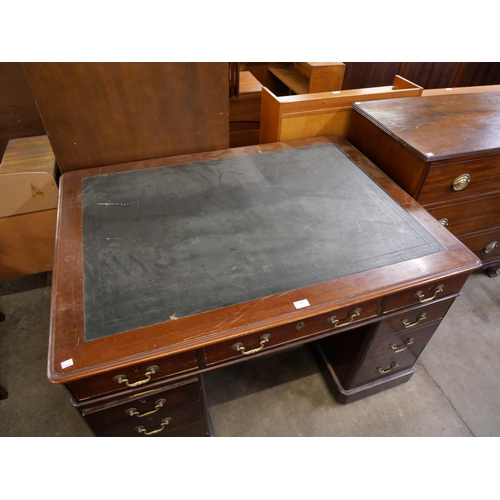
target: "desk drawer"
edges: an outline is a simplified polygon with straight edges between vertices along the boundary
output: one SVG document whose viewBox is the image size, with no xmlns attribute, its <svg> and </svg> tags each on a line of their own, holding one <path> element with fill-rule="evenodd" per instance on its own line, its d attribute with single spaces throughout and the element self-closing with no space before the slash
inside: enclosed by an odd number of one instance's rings
<svg viewBox="0 0 500 500">
<path fill-rule="evenodd" d="M 409 288 L 401 292 L 389 296 L 384 307 L 384 313 L 387 313 L 419 304 L 426 304 L 437 301 L 443 297 L 454 296 L 459 293 L 470 274 L 461 274 L 454 277 L 436 281 L 423 285 L 417 287 Z"/>
<path fill-rule="evenodd" d="M 352 383 L 350 388 L 358 387 L 412 367 L 436 330 L 441 321 L 435 321 L 426 326 L 416 329 L 411 332 L 401 332 L 392 334 L 373 342 L 368 350 L 364 360 Z"/>
<path fill-rule="evenodd" d="M 481 231 L 497 227 L 500 219 L 500 195 L 494 196 L 485 196 L 462 202 L 453 203 L 443 207 L 435 208 L 428 208 L 429 213 L 438 220 L 447 219 L 447 229 L 456 236 L 461 236 L 469 233 Z"/>
<path fill-rule="evenodd" d="M 69 383 L 68 387 L 77 399 L 81 401 L 92 397 L 125 390 L 136 383 L 135 387 L 144 388 L 150 383 L 171 375 L 184 372 L 198 367 L 197 359 L 194 352 L 188 352 L 161 358 L 148 362 L 117 369 L 112 371 Z"/>
<path fill-rule="evenodd" d="M 347 307 L 289 324 L 245 336 L 210 346 L 204 347 L 205 359 L 207 365 L 225 361 L 236 358 L 249 357 L 253 355 L 280 345 L 312 336 L 319 333 L 334 330 L 342 331 L 364 320 L 377 316 L 381 306 L 381 298 L 373 299 L 350 307 Z"/>
<path fill-rule="evenodd" d="M 391 334 L 399 332 L 410 332 L 418 327 L 424 326 L 427 324 L 444 317 L 454 300 L 454 298 L 442 299 L 424 306 L 414 307 L 382 321 L 376 327 L 374 338 L 379 339 Z"/>
<path fill-rule="evenodd" d="M 143 435 L 148 436 L 167 434 L 177 429 L 194 423 L 203 421 L 203 413 L 201 401 L 199 400 L 173 408 L 161 408 L 156 413 L 140 418 L 133 416 L 127 416 L 127 420 L 120 420 L 104 426 L 101 422 L 108 417 L 97 414 L 93 414 L 85 418 L 93 430 L 97 437 L 116 436 L 130 437 Z M 127 405 L 121 405 L 116 412 L 121 414 Z M 98 413 L 115 413 L 114 409 L 110 409 Z"/>
<path fill-rule="evenodd" d="M 167 418 L 172 409 L 201 400 L 201 384 L 198 378 L 191 378 L 187 381 L 166 385 L 162 384 L 154 389 L 138 389 L 126 395 L 115 398 L 111 397 L 105 398 L 97 404 L 84 404 L 80 406 L 80 410 L 95 433 L 103 429 L 120 424 L 134 422 L 150 421 L 153 417 Z"/>
<path fill-rule="evenodd" d="M 431 204 L 455 200 L 460 198 L 473 196 L 495 191 L 500 190 L 500 157 L 495 157 L 477 160 L 467 161 L 451 164 L 441 166 L 431 167 L 418 197 L 418 202 L 423 205 Z"/>
</svg>

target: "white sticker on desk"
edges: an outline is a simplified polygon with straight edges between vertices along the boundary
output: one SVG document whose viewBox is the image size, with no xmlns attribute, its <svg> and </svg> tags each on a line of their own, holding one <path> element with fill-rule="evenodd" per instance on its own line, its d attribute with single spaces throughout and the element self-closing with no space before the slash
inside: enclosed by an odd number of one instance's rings
<svg viewBox="0 0 500 500">
<path fill-rule="evenodd" d="M 65 361 L 61 362 L 61 368 L 64 369 L 69 367 L 73 365 L 74 364 L 72 358 L 69 359 Z"/>
<path fill-rule="evenodd" d="M 306 299 L 302 299 L 304 300 L 297 301 L 293 303 L 296 308 L 297 309 L 298 309 L 310 306 L 310 304 L 308 300 Z"/>
</svg>

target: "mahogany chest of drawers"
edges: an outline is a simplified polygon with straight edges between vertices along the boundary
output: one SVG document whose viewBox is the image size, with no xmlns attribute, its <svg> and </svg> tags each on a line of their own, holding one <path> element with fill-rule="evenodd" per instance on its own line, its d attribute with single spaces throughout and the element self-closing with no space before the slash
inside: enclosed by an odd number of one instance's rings
<svg viewBox="0 0 500 500">
<path fill-rule="evenodd" d="M 354 103 L 348 138 L 351 142 L 404 189 L 481 259 L 483 269 L 492 277 L 500 267 L 500 95 L 495 92 L 460 94 Z"/>
<path fill-rule="evenodd" d="M 49 380 L 67 386 L 71 400 L 97 436 L 210 436 L 213 432 L 205 399 L 204 372 L 308 343 L 316 352 L 337 400 L 348 403 L 409 380 L 416 361 L 469 276 L 480 264 L 479 259 L 343 137 L 323 137 L 159 159 L 62 174 L 56 261 L 53 275 L 48 370 Z"/>
</svg>

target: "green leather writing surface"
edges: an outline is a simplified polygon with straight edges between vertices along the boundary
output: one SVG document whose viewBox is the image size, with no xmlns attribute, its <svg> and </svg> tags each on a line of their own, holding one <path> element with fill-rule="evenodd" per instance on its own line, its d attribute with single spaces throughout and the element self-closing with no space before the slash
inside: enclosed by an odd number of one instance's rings
<svg viewBox="0 0 500 500">
<path fill-rule="evenodd" d="M 328 144 L 215 160 L 91 177 L 82 181 L 85 339 L 90 340 L 219 308 L 319 283 L 442 251 L 443 246 L 335 146 Z"/>
</svg>

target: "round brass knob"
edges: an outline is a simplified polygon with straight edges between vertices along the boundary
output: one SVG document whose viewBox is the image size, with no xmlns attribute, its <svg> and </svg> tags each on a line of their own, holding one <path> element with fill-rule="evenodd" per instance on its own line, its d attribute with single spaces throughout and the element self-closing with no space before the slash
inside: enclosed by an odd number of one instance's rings
<svg viewBox="0 0 500 500">
<path fill-rule="evenodd" d="M 498 248 L 498 241 L 493 241 L 485 246 L 484 251 L 486 253 L 490 253 L 494 251 L 494 250 Z"/>
<path fill-rule="evenodd" d="M 470 182 L 470 175 L 468 174 L 463 174 L 459 176 L 453 181 L 452 186 L 455 191 L 459 191 L 464 189 Z"/>
<path fill-rule="evenodd" d="M 446 227 L 449 225 L 449 220 L 446 218 L 441 218 L 443 219 L 439 219 L 438 222 L 442 224 L 445 228 Z"/>
</svg>

